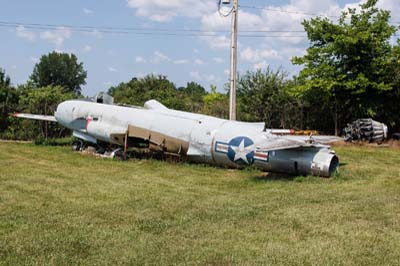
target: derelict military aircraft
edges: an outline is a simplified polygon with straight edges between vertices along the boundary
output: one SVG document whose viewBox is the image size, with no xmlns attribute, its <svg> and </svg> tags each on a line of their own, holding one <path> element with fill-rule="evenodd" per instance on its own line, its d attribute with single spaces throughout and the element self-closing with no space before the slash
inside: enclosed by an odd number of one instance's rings
<svg viewBox="0 0 400 266">
<path fill-rule="evenodd" d="M 143 107 L 117 105 L 113 103 L 112 97 L 104 93 L 93 101 L 83 100 L 68 100 L 59 104 L 54 115 L 50 116 L 18 113 L 13 115 L 16 117 L 56 122 L 71 130 L 76 138 L 91 143 L 105 142 L 118 145 L 123 148 L 124 152 L 133 147 L 145 147 L 148 151 L 179 155 L 193 161 L 235 168 L 242 168 L 248 165 L 253 165 L 258 168 L 270 172 L 278 172 L 282 173 L 312 175 L 328 177 L 334 173 L 339 165 L 339 160 L 334 151 L 328 145 L 320 144 L 331 139 L 330 137 L 318 136 L 313 137 L 288 135 L 286 130 L 265 129 L 264 123 L 251 123 L 227 120 L 210 116 L 174 110 L 168 108 L 155 100 L 148 100 Z"/>
</svg>

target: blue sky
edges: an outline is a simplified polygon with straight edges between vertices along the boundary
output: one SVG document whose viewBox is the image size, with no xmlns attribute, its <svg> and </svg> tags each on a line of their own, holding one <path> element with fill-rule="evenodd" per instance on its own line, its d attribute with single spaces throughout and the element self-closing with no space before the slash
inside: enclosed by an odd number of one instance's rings
<svg viewBox="0 0 400 266">
<path fill-rule="evenodd" d="M 195 81 L 201 84 L 208 90 L 213 83 L 221 92 L 228 79 L 229 71 L 229 34 L 223 32 L 229 32 L 230 18 L 223 18 L 218 14 L 216 0 L 142 0 L 84 1 L 72 0 L 66 1 L 42 0 L 34 1 L 0 0 L 0 29 L 2 37 L 0 43 L 0 67 L 5 69 L 15 85 L 26 82 L 40 56 L 55 50 L 76 54 L 88 72 L 87 83 L 83 88 L 83 94 L 91 96 L 100 91 L 106 90 L 112 85 L 151 73 L 165 75 L 178 86 L 183 86 L 189 81 Z M 288 0 L 284 1 L 238 0 L 241 7 L 239 17 L 239 30 L 243 33 L 239 36 L 238 71 L 241 73 L 270 65 L 274 70 L 281 66 L 292 75 L 300 69 L 290 63 L 290 57 L 303 54 L 309 43 L 302 32 L 301 19 L 311 18 L 303 13 L 326 15 L 333 19 L 345 8 L 358 5 L 360 1 L 342 0 Z M 135 28 L 152 34 L 145 35 L 118 33 L 103 33 L 96 30 L 77 31 L 76 26 L 92 26 L 96 28 L 112 27 L 117 28 Z M 400 23 L 400 0 L 380 0 L 379 7 L 392 11 L 392 20 Z M 243 34 L 253 35 L 267 35 L 275 37 L 245 37 Z M 160 29 L 177 35 L 158 35 Z M 4 23 L 22 23 L 22 25 L 4 26 Z M 40 24 L 39 28 L 26 26 L 26 24 Z M 182 34 L 193 34 L 197 36 L 181 36 Z M 47 28 L 43 24 L 56 25 Z M 268 31 L 260 33 L 247 31 Z M 205 33 L 212 36 L 198 36 Z M 282 9 L 289 12 L 277 12 Z M 265 9 L 244 7 L 260 7 Z M 202 30 L 193 32 L 186 30 Z"/>
</svg>

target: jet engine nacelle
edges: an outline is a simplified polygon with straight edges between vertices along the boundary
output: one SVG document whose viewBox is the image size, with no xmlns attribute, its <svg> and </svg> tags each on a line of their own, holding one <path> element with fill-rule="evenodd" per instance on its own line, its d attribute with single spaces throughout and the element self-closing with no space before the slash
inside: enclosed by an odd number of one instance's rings
<svg viewBox="0 0 400 266">
<path fill-rule="evenodd" d="M 256 161 L 258 167 L 267 171 L 274 172 L 281 172 L 295 174 L 329 177 L 336 171 L 339 165 L 339 161 L 334 151 L 327 148 L 301 148 L 297 149 L 292 149 L 272 151 L 268 152 L 268 161 L 266 162 Z"/>
<path fill-rule="evenodd" d="M 324 149 L 317 152 L 311 164 L 311 174 L 316 176 L 320 176 L 329 177 L 336 171 L 339 166 L 339 160 L 335 153 L 331 150 L 329 149 Z"/>
</svg>

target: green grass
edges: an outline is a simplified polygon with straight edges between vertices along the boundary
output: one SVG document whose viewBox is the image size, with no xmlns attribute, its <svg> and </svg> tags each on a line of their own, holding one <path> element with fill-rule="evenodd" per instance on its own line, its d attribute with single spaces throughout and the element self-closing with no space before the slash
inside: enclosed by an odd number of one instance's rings
<svg viewBox="0 0 400 266">
<path fill-rule="evenodd" d="M 230 170 L 192 164 L 174 163 L 152 160 L 136 160 L 122 162 L 80 155 L 63 146 L 37 146 L 30 144 L 0 143 L 0 265 L 289 265 L 400 265 L 400 149 L 353 147 L 337 147 L 336 150 L 343 164 L 338 175 L 332 178 L 272 176 L 268 177 L 256 170 Z"/>
</svg>

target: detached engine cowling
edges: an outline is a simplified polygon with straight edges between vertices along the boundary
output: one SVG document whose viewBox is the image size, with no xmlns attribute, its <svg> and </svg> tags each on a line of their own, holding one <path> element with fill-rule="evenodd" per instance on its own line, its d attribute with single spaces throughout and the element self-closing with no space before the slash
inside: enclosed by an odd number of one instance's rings
<svg viewBox="0 0 400 266">
<path fill-rule="evenodd" d="M 382 143 L 386 139 L 388 135 L 388 131 L 387 126 L 383 123 L 378 122 L 369 118 L 367 119 L 359 119 L 347 125 L 348 126 L 342 130 L 345 136 L 345 141 L 351 142 L 356 140 L 373 142 L 378 143 Z"/>
<path fill-rule="evenodd" d="M 339 167 L 339 160 L 335 153 L 333 151 L 329 150 L 322 150 L 315 154 L 315 155 L 311 164 L 311 174 L 317 176 L 329 177 L 336 172 L 338 167 Z"/>
<path fill-rule="evenodd" d="M 255 165 L 266 171 L 288 173 L 298 175 L 311 175 L 325 177 L 330 177 L 336 172 L 339 165 L 339 160 L 334 151 L 328 148 L 311 147 L 309 148 L 287 149 L 274 151 L 268 153 L 268 162 L 255 161 Z"/>
</svg>

